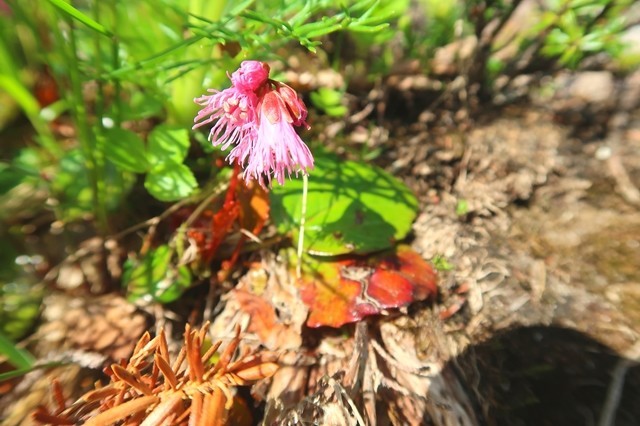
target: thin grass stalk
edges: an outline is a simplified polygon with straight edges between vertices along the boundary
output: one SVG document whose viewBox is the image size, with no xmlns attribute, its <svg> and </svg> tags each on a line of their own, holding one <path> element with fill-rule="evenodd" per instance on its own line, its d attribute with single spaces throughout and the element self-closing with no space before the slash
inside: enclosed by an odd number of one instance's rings
<svg viewBox="0 0 640 426">
<path fill-rule="evenodd" d="M 77 128 L 79 141 L 84 157 L 91 189 L 94 211 L 98 224 L 98 228 L 103 236 L 108 234 L 106 208 L 100 195 L 100 189 L 98 167 L 94 153 L 96 150 L 96 143 L 95 138 L 89 126 L 88 115 L 84 100 L 82 89 L 82 80 L 79 71 L 79 66 L 80 62 L 78 58 L 77 42 L 74 29 L 74 23 L 72 19 L 65 17 L 66 22 L 69 27 L 69 49 L 62 47 L 69 65 L 69 76 L 71 85 L 72 109 Z M 57 41 L 63 46 L 67 45 L 61 35 L 57 35 Z"/>
<path fill-rule="evenodd" d="M 302 202 L 300 224 L 299 237 L 298 235 L 297 255 L 296 276 L 299 280 L 301 278 L 302 268 L 302 261 L 304 238 L 306 215 L 307 202 L 308 194 L 308 176 L 305 174 L 303 174 L 303 187 Z"/>
<path fill-rule="evenodd" d="M 96 122 L 94 136 L 95 149 L 94 156 L 96 175 L 96 185 L 99 208 L 104 217 L 98 217 L 101 232 L 105 232 L 101 235 L 106 236 L 108 232 L 108 222 L 106 216 L 106 190 L 105 173 L 106 169 L 105 152 L 104 125 L 103 120 L 105 107 L 104 80 L 100 78 L 97 81 L 97 89 L 95 106 Z M 94 65 L 95 63 L 95 75 L 100 76 L 103 70 L 101 50 L 102 45 L 101 41 L 103 36 L 97 32 L 93 32 L 93 37 L 95 52 Z M 96 22 L 100 22 L 100 8 L 96 0 L 93 6 L 94 15 Z"/>
<path fill-rule="evenodd" d="M 118 34 L 118 12 L 117 7 L 118 1 L 115 0 L 110 2 L 110 5 L 114 22 L 111 43 L 111 67 L 114 71 L 120 68 L 119 47 L 120 49 Z M 122 86 L 119 79 L 109 78 L 114 87 L 113 116 L 114 127 L 120 127 L 121 121 L 121 108 L 120 99 Z"/>
</svg>

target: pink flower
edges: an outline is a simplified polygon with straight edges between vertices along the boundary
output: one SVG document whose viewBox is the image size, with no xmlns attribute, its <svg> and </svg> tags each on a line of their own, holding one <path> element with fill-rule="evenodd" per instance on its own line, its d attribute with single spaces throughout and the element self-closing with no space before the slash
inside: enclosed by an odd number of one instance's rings
<svg viewBox="0 0 640 426">
<path fill-rule="evenodd" d="M 269 76 L 270 68 L 267 64 L 257 61 L 244 61 L 239 69 L 230 76 L 231 80 L 234 87 L 242 90 L 255 91 L 267 81 Z"/>
<path fill-rule="evenodd" d="M 205 107 L 197 115 L 194 120 L 197 124 L 192 127 L 194 128 L 216 121 L 208 136 L 214 146 L 221 145 L 224 151 L 232 144 L 237 144 L 244 140 L 253 138 L 256 132 L 254 124 L 257 119 L 256 112 L 259 98 L 252 92 L 244 92 L 232 87 L 223 91 L 208 90 L 214 95 L 200 97 L 193 101 Z"/>
<path fill-rule="evenodd" d="M 307 174 L 313 167 L 313 157 L 309 149 L 295 131 L 294 126 L 303 126 L 308 129 L 306 121 L 307 112 L 306 107 L 295 91 L 285 84 L 269 79 L 269 65 L 256 61 L 244 61 L 238 70 L 231 75 L 232 87 L 221 91 L 209 90 L 214 93 L 197 98 L 195 102 L 205 107 L 196 115 L 194 128 L 210 123 L 215 122 L 209 134 L 209 138 L 214 146 L 221 145 L 223 150 L 234 144 L 226 159 L 231 163 L 237 162 L 243 166 L 245 181 L 255 179 L 262 187 L 271 186 L 273 177 L 281 186 L 290 174 Z"/>
</svg>

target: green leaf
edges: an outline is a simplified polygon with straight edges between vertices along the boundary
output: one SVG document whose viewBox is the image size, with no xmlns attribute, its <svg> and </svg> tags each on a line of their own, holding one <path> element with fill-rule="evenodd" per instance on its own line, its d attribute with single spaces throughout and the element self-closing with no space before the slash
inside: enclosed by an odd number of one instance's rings
<svg viewBox="0 0 640 426">
<path fill-rule="evenodd" d="M 16 341 L 22 338 L 31 330 L 39 315 L 43 293 L 43 287 L 35 284 L 30 280 L 14 269 L 12 265 L 8 263 L 8 259 L 15 260 L 15 252 L 8 256 L 2 256 L 2 270 L 1 274 L 5 277 L 0 283 L 0 332 L 10 339 Z M 4 251 L 12 249 L 6 244 L 0 244 L 0 248 Z"/>
<path fill-rule="evenodd" d="M 44 166 L 41 153 L 39 150 L 33 147 L 27 147 L 21 149 L 14 158 L 12 162 L 14 166 L 32 175 L 37 176 L 42 170 Z"/>
<path fill-rule="evenodd" d="M 176 266 L 170 263 L 173 252 L 167 245 L 162 245 L 154 250 L 150 250 L 140 261 L 127 261 L 124 266 L 123 283 L 127 288 L 129 293 L 128 300 L 134 301 L 142 297 L 150 296 L 153 300 L 163 303 L 168 303 L 178 299 L 183 292 L 191 286 L 191 275 L 187 266 Z"/>
<path fill-rule="evenodd" d="M 0 196 L 5 196 L 13 188 L 17 186 L 26 180 L 39 180 L 39 174 L 42 169 L 38 167 L 40 163 L 36 149 L 32 148 L 22 148 L 11 162 L 0 161 Z"/>
<path fill-rule="evenodd" d="M 113 35 L 106 29 L 106 28 L 82 12 L 75 8 L 70 4 L 63 0 L 49 0 L 50 3 L 71 17 L 84 24 L 93 30 L 99 32 L 99 33 L 109 37 Z"/>
<path fill-rule="evenodd" d="M 105 130 L 106 141 L 104 145 L 105 153 L 106 157 L 115 165 L 124 170 L 137 173 L 143 173 L 147 171 L 149 167 L 146 156 L 144 142 L 136 133 L 117 127 Z"/>
<path fill-rule="evenodd" d="M 73 149 L 66 153 L 60 161 L 58 170 L 51 185 L 51 189 L 59 202 L 59 215 L 62 220 L 72 220 L 92 212 L 94 203 L 86 165 L 86 161 L 80 149 Z M 119 206 L 123 198 L 130 190 L 135 180 L 133 175 L 119 171 L 111 162 L 107 162 L 104 173 L 105 185 L 105 200 L 107 208 L 111 210 Z"/>
<path fill-rule="evenodd" d="M 21 183 L 25 176 L 25 173 L 20 170 L 13 167 L 9 164 L 0 161 L 0 194 L 3 195 L 7 193 L 11 189 Z"/>
<path fill-rule="evenodd" d="M 127 102 L 123 102 L 121 106 L 121 118 L 126 121 L 131 120 L 136 120 L 158 116 L 161 114 L 163 107 L 162 101 L 156 97 L 145 92 L 137 91 L 131 95 L 131 99 Z"/>
<path fill-rule="evenodd" d="M 322 110 L 329 115 L 335 117 L 344 116 L 348 111 L 346 106 L 342 105 L 342 101 L 344 98 L 344 93 L 338 90 L 330 89 L 322 87 L 315 92 L 311 92 L 310 95 L 312 103 L 318 108 Z"/>
<path fill-rule="evenodd" d="M 325 108 L 325 111 L 329 116 L 334 117 L 344 117 L 348 111 L 347 107 L 345 106 L 339 105 L 341 106 L 333 106 Z"/>
<path fill-rule="evenodd" d="M 399 240 L 404 238 L 410 230 L 418 208 L 416 198 L 404 184 L 386 172 L 376 167 L 350 161 L 343 162 L 334 157 L 322 156 L 316 158 L 316 168 L 310 173 L 304 241 L 304 247 L 309 253 L 317 255 L 337 255 L 349 253 L 367 253 L 391 247 Z M 280 232 L 284 233 L 291 232 L 295 242 L 299 229 L 302 194 L 302 179 L 293 179 L 284 186 L 275 186 L 271 192 L 271 207 L 272 217 Z"/>
<path fill-rule="evenodd" d="M 440 255 L 436 255 L 432 260 L 432 262 L 437 271 L 449 271 L 453 270 L 454 267 L 444 256 Z"/>
<path fill-rule="evenodd" d="M 18 103 L 25 113 L 40 136 L 35 140 L 51 154 L 56 157 L 62 155 L 62 150 L 59 145 L 55 140 L 51 131 L 46 122 L 40 115 L 41 109 L 35 96 L 31 94 L 28 88 L 19 81 L 16 77 L 6 74 L 0 74 L 0 87 L 1 91 L 5 92 Z M 0 39 L 0 56 L 3 56 L 3 45 Z M 4 105 L 7 100 L 3 100 Z M 3 106 L 3 110 L 8 107 Z"/>
<path fill-rule="evenodd" d="M 42 364 L 35 364 L 29 367 L 13 370 L 0 374 L 0 382 L 8 380 L 25 375 L 30 372 L 40 369 L 49 369 L 57 367 L 64 365 L 68 365 L 63 362 L 59 362 L 50 362 Z"/>
<path fill-rule="evenodd" d="M 0 331 L 0 354 L 4 355 L 13 366 L 19 369 L 26 369 L 31 368 L 35 361 L 32 355 L 24 349 L 19 348 L 9 339 L 2 333 Z"/>
<path fill-rule="evenodd" d="M 168 161 L 153 168 L 147 175 L 145 181 L 145 187 L 153 197 L 161 201 L 175 201 L 186 197 L 192 194 L 197 187 L 197 182 L 192 172 L 186 165 L 173 161 Z"/>
<path fill-rule="evenodd" d="M 155 128 L 149 136 L 148 143 L 148 158 L 150 163 L 155 166 L 167 160 L 173 160 L 179 164 L 186 158 L 190 144 L 188 131 L 181 126 L 160 125 Z"/>
<path fill-rule="evenodd" d="M 461 199 L 457 202 L 455 211 L 457 216 L 462 216 L 466 215 L 469 211 L 469 208 L 468 201 L 464 199 Z"/>
</svg>

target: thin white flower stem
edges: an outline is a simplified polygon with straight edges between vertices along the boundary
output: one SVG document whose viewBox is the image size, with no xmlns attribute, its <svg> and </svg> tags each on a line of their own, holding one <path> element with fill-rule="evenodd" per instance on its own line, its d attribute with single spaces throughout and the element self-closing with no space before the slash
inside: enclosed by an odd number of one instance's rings
<svg viewBox="0 0 640 426">
<path fill-rule="evenodd" d="M 301 278 L 302 268 L 302 262 L 303 248 L 305 225 L 307 203 L 308 183 L 308 177 L 305 173 L 303 176 L 303 185 L 302 202 L 300 223 L 300 227 L 298 239 L 297 254 L 297 260 L 296 275 L 299 280 Z"/>
</svg>

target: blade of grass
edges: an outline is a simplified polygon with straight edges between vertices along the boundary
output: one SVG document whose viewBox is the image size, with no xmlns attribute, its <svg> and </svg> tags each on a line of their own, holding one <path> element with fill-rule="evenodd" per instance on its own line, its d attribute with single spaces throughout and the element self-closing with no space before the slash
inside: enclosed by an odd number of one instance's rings
<svg viewBox="0 0 640 426">
<path fill-rule="evenodd" d="M 29 369 L 33 366 L 35 359 L 29 352 L 16 346 L 12 341 L 1 332 L 0 333 L 0 353 L 6 356 L 9 363 L 19 369 Z"/>
<path fill-rule="evenodd" d="M 22 368 L 3 373 L 0 373 L 0 382 L 24 375 L 33 371 L 40 369 L 45 369 L 57 367 L 68 364 L 67 362 L 59 362 L 50 362 L 43 364 L 34 365 L 30 367 L 26 368 Z"/>
<path fill-rule="evenodd" d="M 34 96 L 16 79 L 12 76 L 4 75 L 0 75 L 0 88 L 10 95 L 20 106 L 37 132 L 39 137 L 36 139 L 46 151 L 56 158 L 60 157 L 63 152 L 62 148 L 57 144 L 47 124 L 40 115 L 40 106 Z"/>
<path fill-rule="evenodd" d="M 82 23 L 91 29 L 99 33 L 108 37 L 112 36 L 111 32 L 107 30 L 104 26 L 94 20 L 63 0 L 48 0 L 50 4 L 56 7 L 74 19 Z"/>
</svg>

